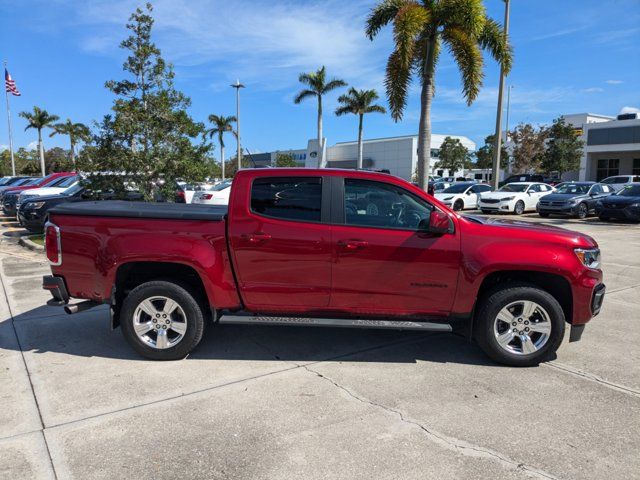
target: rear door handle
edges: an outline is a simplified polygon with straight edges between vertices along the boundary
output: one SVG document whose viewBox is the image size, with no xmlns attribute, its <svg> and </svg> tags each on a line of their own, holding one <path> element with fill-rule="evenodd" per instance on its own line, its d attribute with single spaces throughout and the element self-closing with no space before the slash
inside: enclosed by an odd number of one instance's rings
<svg viewBox="0 0 640 480">
<path fill-rule="evenodd" d="M 368 242 L 361 240 L 341 240 L 337 242 L 338 246 L 347 250 L 357 250 L 365 248 L 368 246 Z"/>
<path fill-rule="evenodd" d="M 255 232 L 257 233 L 247 234 L 242 234 L 241 237 L 242 239 L 251 243 L 258 243 L 269 240 L 271 239 L 271 235 L 266 233 L 260 232 Z"/>
</svg>

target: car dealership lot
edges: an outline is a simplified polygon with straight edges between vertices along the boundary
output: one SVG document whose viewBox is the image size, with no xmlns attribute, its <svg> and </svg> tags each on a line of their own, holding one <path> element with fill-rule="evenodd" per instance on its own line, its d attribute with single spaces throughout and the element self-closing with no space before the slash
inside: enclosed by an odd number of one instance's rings
<svg viewBox="0 0 640 480">
<path fill-rule="evenodd" d="M 640 225 L 557 218 L 540 219 L 536 214 L 527 214 L 516 218 L 572 228 L 593 236 L 601 245 L 607 295 L 602 313 L 587 326 L 581 342 L 561 345 L 557 360 L 536 368 L 518 369 L 491 364 L 479 348 L 454 335 L 364 330 L 225 325 L 209 328 L 194 355 L 178 362 L 154 362 L 141 359 L 126 345 L 119 331 L 109 332 L 105 308 L 68 316 L 59 308 L 43 306 L 49 295 L 40 288 L 42 275 L 49 271 L 42 254 L 18 247 L 16 236 L 22 233 L 11 220 L 0 221 L 0 274 L 4 291 L 0 303 L 0 478 L 251 478 L 605 478 L 640 478 L 640 327 Z"/>
</svg>

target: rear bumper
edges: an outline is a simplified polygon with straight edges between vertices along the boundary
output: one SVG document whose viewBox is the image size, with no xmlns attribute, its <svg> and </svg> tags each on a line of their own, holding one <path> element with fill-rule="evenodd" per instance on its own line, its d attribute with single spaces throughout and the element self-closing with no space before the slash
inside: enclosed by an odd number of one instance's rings
<svg viewBox="0 0 640 480">
<path fill-rule="evenodd" d="M 50 305 L 63 305 L 68 303 L 70 298 L 63 278 L 52 275 L 43 276 L 43 289 L 47 290 L 52 294 L 52 299 L 47 303 Z"/>
</svg>

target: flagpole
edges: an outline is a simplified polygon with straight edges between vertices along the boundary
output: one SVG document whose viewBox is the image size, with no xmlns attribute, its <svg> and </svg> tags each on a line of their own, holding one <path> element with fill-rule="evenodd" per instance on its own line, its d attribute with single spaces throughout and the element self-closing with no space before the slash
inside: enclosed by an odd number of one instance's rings
<svg viewBox="0 0 640 480">
<path fill-rule="evenodd" d="M 12 137 L 12 128 L 10 108 L 9 97 L 8 92 L 5 85 L 5 93 L 7 113 L 8 124 L 9 136 L 9 144 L 10 154 L 12 169 L 12 175 L 15 176 L 16 174 L 14 155 Z M 6 59 L 4 62 L 5 71 L 6 73 L 7 64 Z"/>
</svg>

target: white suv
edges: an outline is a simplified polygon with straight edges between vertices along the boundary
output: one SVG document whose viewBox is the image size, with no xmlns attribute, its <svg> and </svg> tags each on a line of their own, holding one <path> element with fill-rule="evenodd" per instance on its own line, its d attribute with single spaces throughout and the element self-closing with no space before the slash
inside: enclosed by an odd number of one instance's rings
<svg viewBox="0 0 640 480">
<path fill-rule="evenodd" d="M 621 190 L 627 185 L 634 183 L 640 183 L 640 176 L 636 175 L 619 175 L 617 176 L 612 176 L 606 178 L 600 182 L 604 184 L 609 185 L 617 191 Z"/>
</svg>

